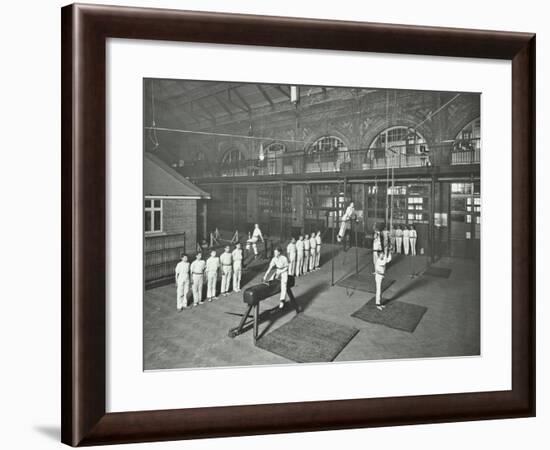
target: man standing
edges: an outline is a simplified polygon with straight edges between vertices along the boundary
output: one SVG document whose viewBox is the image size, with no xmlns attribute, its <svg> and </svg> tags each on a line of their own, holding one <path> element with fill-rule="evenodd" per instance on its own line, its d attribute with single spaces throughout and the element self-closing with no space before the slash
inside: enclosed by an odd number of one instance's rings
<svg viewBox="0 0 550 450">
<path fill-rule="evenodd" d="M 251 244 L 256 259 L 258 256 L 257 241 L 261 240 L 263 244 L 265 242 L 263 236 L 258 223 L 254 225 L 254 231 L 253 229 L 252 236 L 247 241 L 247 250 L 251 250 L 250 249 Z"/>
<path fill-rule="evenodd" d="M 385 274 L 386 266 L 391 260 L 391 251 L 390 253 L 387 247 L 384 252 L 380 251 L 377 252 L 377 258 L 374 267 L 374 272 L 376 287 L 376 296 L 375 301 L 377 309 L 382 310 L 386 307 L 381 304 L 381 292 L 382 282 L 384 278 Z"/>
<path fill-rule="evenodd" d="M 316 253 L 315 270 L 318 270 L 320 267 L 321 244 L 322 242 L 321 233 L 320 229 L 317 233 L 316 238 Z"/>
<path fill-rule="evenodd" d="M 295 238 L 291 238 L 291 240 L 287 247 L 287 254 L 289 261 L 289 275 L 294 276 L 296 272 L 296 261 L 297 251 L 296 242 Z"/>
<path fill-rule="evenodd" d="M 403 238 L 403 231 L 400 225 L 397 229 L 396 232 L 396 253 L 401 254 Z"/>
<path fill-rule="evenodd" d="M 300 276 L 303 274 L 303 270 L 304 248 L 304 239 L 302 235 L 300 235 L 296 244 L 297 257 L 296 258 L 296 270 L 295 272 L 296 276 Z"/>
<path fill-rule="evenodd" d="M 389 247 L 390 240 L 389 231 L 386 225 L 384 225 L 382 231 L 383 248 L 385 249 L 388 247 Z"/>
<path fill-rule="evenodd" d="M 310 241 L 309 236 L 310 235 L 306 234 L 304 240 L 304 252 L 303 265 L 303 269 L 302 273 L 305 274 L 308 272 L 309 268 L 310 247 Z"/>
<path fill-rule="evenodd" d="M 410 231 L 405 225 L 403 232 L 403 240 L 404 250 L 404 254 L 407 255 L 409 254 L 410 232 Z"/>
<path fill-rule="evenodd" d="M 235 248 L 232 253 L 233 267 L 233 292 L 240 292 L 240 287 L 242 270 L 242 266 L 243 254 L 240 243 L 237 243 Z"/>
<path fill-rule="evenodd" d="M 317 242 L 316 238 L 315 233 L 312 233 L 310 239 L 310 252 L 309 271 L 312 272 L 315 268 L 316 257 L 317 249 Z"/>
<path fill-rule="evenodd" d="M 187 308 L 187 295 L 189 291 L 190 281 L 189 270 L 190 272 L 190 266 L 187 255 L 181 252 L 181 261 L 176 265 L 175 272 L 175 280 L 177 288 L 177 310 L 181 311 L 185 308 Z"/>
<path fill-rule="evenodd" d="M 337 242 L 341 242 L 345 235 L 346 230 L 347 226 L 355 212 L 354 206 L 354 202 L 350 202 L 350 203 L 341 219 L 341 222 L 339 231 L 337 235 Z"/>
<path fill-rule="evenodd" d="M 274 255 L 263 278 L 264 282 L 269 280 L 266 279 L 274 267 L 276 272 L 270 277 L 270 280 L 276 279 L 280 279 L 281 284 L 280 289 L 280 300 L 279 307 L 281 310 L 284 306 L 284 303 L 286 299 L 286 295 L 288 278 L 288 261 L 286 257 L 282 253 L 282 249 L 278 246 L 274 251 Z"/>
<path fill-rule="evenodd" d="M 373 249 L 372 253 L 373 257 L 373 264 L 375 264 L 378 257 L 378 252 L 383 250 L 382 249 L 382 240 L 381 235 L 377 228 L 376 223 L 374 227 L 373 240 Z"/>
<path fill-rule="evenodd" d="M 416 246 L 417 236 L 417 232 L 415 229 L 414 225 L 411 225 L 410 228 L 410 245 L 411 253 L 414 257 L 416 254 Z"/>
<path fill-rule="evenodd" d="M 232 276 L 232 270 L 233 264 L 232 255 L 230 252 L 230 246 L 225 246 L 224 253 L 220 256 L 221 270 L 222 275 L 221 282 L 221 295 L 228 296 L 229 288 Z"/>
<path fill-rule="evenodd" d="M 210 303 L 214 299 L 216 299 L 216 285 L 218 273 L 220 266 L 220 258 L 216 256 L 216 251 L 212 250 L 210 256 L 206 262 L 207 289 L 207 299 Z"/>
<path fill-rule="evenodd" d="M 191 264 L 190 269 L 192 277 L 192 289 L 194 304 L 192 305 L 196 306 L 203 303 L 202 298 L 202 292 L 204 280 L 204 273 L 206 265 L 205 261 L 202 258 L 202 253 L 197 253 L 195 261 Z"/>
</svg>

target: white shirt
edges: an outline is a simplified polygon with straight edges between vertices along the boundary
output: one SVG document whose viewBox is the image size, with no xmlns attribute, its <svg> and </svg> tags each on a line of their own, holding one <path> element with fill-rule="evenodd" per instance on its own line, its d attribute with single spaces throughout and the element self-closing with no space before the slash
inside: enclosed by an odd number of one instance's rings
<svg viewBox="0 0 550 450">
<path fill-rule="evenodd" d="M 217 272 L 220 266 L 220 261 L 219 257 L 214 257 L 210 256 L 206 262 L 206 272 L 211 272 L 209 273 Z"/>
<path fill-rule="evenodd" d="M 303 253 L 304 249 L 304 241 L 302 240 L 298 240 L 296 243 L 296 249 L 298 253 Z"/>
<path fill-rule="evenodd" d="M 310 239 L 310 244 L 311 250 L 315 250 L 317 243 L 317 241 L 315 237 L 313 235 Z"/>
<path fill-rule="evenodd" d="M 274 266 L 277 270 L 277 274 L 287 271 L 289 265 L 288 260 L 284 255 L 279 255 L 278 257 L 274 256 L 271 261 L 266 273 L 270 271 Z"/>
<path fill-rule="evenodd" d="M 189 277 L 190 263 L 188 262 L 181 261 L 176 265 L 175 272 L 178 283 L 181 281 L 182 282 L 189 279 Z"/>
<path fill-rule="evenodd" d="M 253 230 L 252 237 L 259 238 L 263 240 L 263 236 L 261 230 L 258 228 L 256 228 Z"/>
<path fill-rule="evenodd" d="M 322 242 L 322 239 L 320 235 L 317 235 L 315 239 L 316 239 L 317 246 L 320 246 Z"/>
<path fill-rule="evenodd" d="M 192 274 L 202 274 L 204 271 L 206 265 L 205 261 L 201 259 L 202 260 L 196 260 L 191 263 L 190 269 Z"/>
<path fill-rule="evenodd" d="M 221 264 L 224 266 L 232 266 L 232 254 L 230 253 L 225 252 L 221 254 L 219 259 Z"/>
<path fill-rule="evenodd" d="M 237 248 L 233 250 L 232 254 L 232 258 L 234 263 L 239 262 L 241 262 L 243 258 L 242 249 L 237 249 Z"/>
<path fill-rule="evenodd" d="M 413 230 L 410 230 L 410 238 L 415 238 L 417 237 L 417 233 L 415 229 L 411 229 Z"/>
<path fill-rule="evenodd" d="M 403 238 L 407 239 L 408 238 L 410 237 L 410 230 L 406 229 L 404 230 L 403 231 Z"/>
<path fill-rule="evenodd" d="M 378 257 L 374 263 L 375 273 L 378 275 L 384 276 L 385 272 L 386 264 L 390 262 L 392 258 L 391 257 L 391 253 L 386 256 Z"/>
<path fill-rule="evenodd" d="M 291 242 L 290 242 L 287 247 L 287 254 L 290 255 L 295 255 L 297 251 L 297 246 L 295 243 Z"/>
<path fill-rule="evenodd" d="M 348 206 L 342 218 L 342 221 L 345 221 L 350 220 L 351 217 L 354 213 L 354 207 L 350 205 L 351 206 Z"/>
<path fill-rule="evenodd" d="M 310 250 L 310 240 L 309 238 L 304 240 L 304 249 L 307 250 L 305 251 Z"/>
</svg>

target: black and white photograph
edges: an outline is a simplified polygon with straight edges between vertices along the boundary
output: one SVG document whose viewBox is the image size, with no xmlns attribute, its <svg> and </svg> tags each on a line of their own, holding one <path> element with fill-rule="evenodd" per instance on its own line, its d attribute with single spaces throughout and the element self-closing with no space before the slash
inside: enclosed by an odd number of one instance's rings
<svg viewBox="0 0 550 450">
<path fill-rule="evenodd" d="M 145 78 L 143 82 L 143 177 L 144 227 L 143 369 L 152 370 L 421 358 L 471 357 L 480 356 L 481 126 L 480 93 L 431 91 L 366 87 L 345 87 Z"/>
</svg>

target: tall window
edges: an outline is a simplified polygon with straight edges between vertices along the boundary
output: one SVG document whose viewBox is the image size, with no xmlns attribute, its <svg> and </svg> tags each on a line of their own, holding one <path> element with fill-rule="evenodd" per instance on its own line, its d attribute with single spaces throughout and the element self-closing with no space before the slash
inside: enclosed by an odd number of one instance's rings
<svg viewBox="0 0 550 450">
<path fill-rule="evenodd" d="M 370 147 L 374 157 L 379 158 L 384 157 L 386 148 L 391 149 L 391 154 L 419 154 L 423 153 L 427 150 L 426 141 L 422 135 L 411 128 L 404 126 L 396 126 L 382 131 L 373 141 Z"/>
<path fill-rule="evenodd" d="M 144 221 L 145 233 L 162 232 L 162 200 L 158 199 L 146 199 L 144 203 L 145 211 Z"/>
<path fill-rule="evenodd" d="M 457 135 L 453 143 L 452 154 L 452 164 L 471 164 L 480 162 L 481 141 L 480 138 L 480 117 L 465 125 Z"/>
<path fill-rule="evenodd" d="M 312 154 L 329 154 L 336 153 L 341 150 L 345 150 L 345 145 L 343 141 L 339 138 L 334 136 L 323 136 L 312 144 L 307 151 L 307 153 Z"/>
<path fill-rule="evenodd" d="M 235 165 L 238 161 L 241 161 L 245 159 L 244 155 L 242 154 L 240 150 L 236 149 L 232 149 L 225 153 L 222 160 L 222 165 L 227 166 Z"/>
</svg>

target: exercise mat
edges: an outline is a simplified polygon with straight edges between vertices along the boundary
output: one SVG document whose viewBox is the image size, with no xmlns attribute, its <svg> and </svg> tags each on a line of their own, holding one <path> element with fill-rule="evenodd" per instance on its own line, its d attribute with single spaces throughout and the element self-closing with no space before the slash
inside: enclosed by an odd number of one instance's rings
<svg viewBox="0 0 550 450">
<path fill-rule="evenodd" d="M 297 315 L 291 320 L 277 329 L 259 339 L 256 343 L 257 347 L 261 348 L 293 361 L 301 363 L 316 362 L 329 362 L 334 360 L 359 331 L 358 329 L 315 318 L 302 313 Z"/>
<path fill-rule="evenodd" d="M 374 275 L 370 272 L 366 270 L 358 273 L 354 273 L 341 280 L 336 283 L 339 286 L 363 291 L 371 293 L 376 293 L 376 287 Z M 395 280 L 384 277 L 382 281 L 382 285 L 381 288 L 382 292 L 385 290 L 395 282 Z"/>
<path fill-rule="evenodd" d="M 429 276 L 445 278 L 449 278 L 449 277 L 451 273 L 451 269 L 447 268 L 433 267 L 429 267 L 424 273 L 424 274 Z"/>
<path fill-rule="evenodd" d="M 351 316 L 367 322 L 383 325 L 391 328 L 409 332 L 414 332 L 427 310 L 427 307 L 395 300 L 385 303 L 385 309 L 379 311 L 376 306 L 374 297 Z"/>
</svg>

